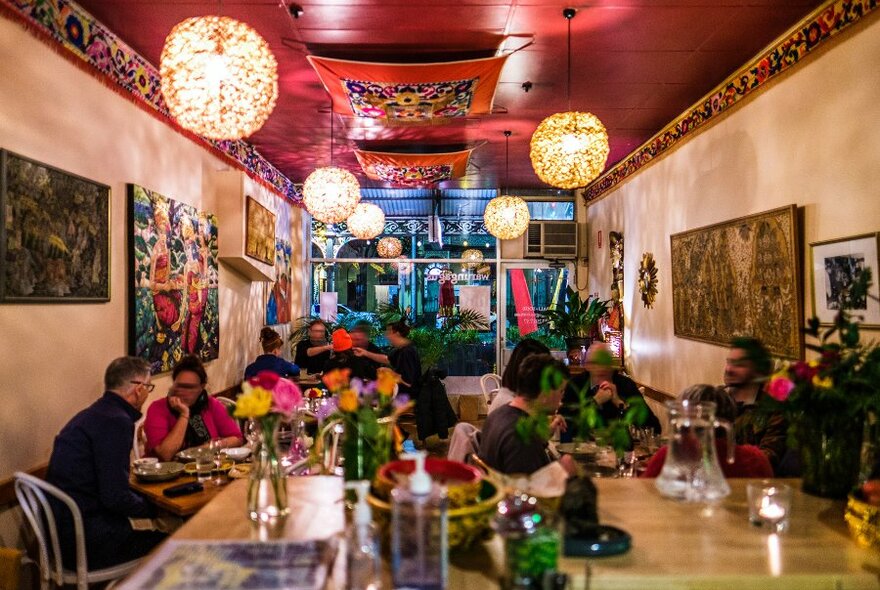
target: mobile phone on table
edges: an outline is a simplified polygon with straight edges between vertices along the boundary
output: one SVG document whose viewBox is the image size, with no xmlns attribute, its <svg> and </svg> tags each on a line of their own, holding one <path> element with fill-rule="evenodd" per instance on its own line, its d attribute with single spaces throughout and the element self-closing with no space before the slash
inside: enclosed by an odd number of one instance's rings
<svg viewBox="0 0 880 590">
<path fill-rule="evenodd" d="M 198 482 L 187 483 L 170 487 L 163 490 L 163 494 L 167 497 L 175 497 L 197 493 L 203 490 L 204 486 Z"/>
</svg>

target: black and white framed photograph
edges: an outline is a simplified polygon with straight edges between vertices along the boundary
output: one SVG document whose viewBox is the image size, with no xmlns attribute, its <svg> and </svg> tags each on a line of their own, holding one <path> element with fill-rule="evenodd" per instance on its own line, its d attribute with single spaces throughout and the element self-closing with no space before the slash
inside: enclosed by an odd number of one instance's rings
<svg viewBox="0 0 880 590">
<path fill-rule="evenodd" d="M 873 233 L 810 244 L 813 313 L 824 324 L 831 324 L 838 311 L 845 305 L 857 316 L 861 317 L 863 326 L 880 327 L 880 294 L 878 266 L 878 244 L 880 233 Z M 871 273 L 871 284 L 868 294 L 856 297 L 851 296 L 850 288 L 868 268 Z"/>
</svg>

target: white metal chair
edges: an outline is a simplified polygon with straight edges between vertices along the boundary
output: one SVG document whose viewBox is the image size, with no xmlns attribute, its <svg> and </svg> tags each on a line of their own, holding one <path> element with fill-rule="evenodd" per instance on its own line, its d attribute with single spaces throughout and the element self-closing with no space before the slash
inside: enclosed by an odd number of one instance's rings
<svg viewBox="0 0 880 590">
<path fill-rule="evenodd" d="M 493 398 L 501 386 L 501 376 L 493 373 L 488 373 L 480 377 L 480 386 L 487 406 L 491 404 Z"/>
<path fill-rule="evenodd" d="M 144 431 L 144 417 L 135 424 L 133 446 L 132 448 L 133 456 L 135 460 L 143 458 L 145 454 L 146 443 L 146 439 Z"/>
<path fill-rule="evenodd" d="M 34 476 L 21 472 L 16 472 L 14 488 L 18 501 L 35 536 L 39 547 L 39 564 L 41 583 L 41 590 L 48 590 L 51 582 L 58 586 L 66 584 L 75 584 L 79 590 L 86 590 L 90 584 L 118 579 L 128 574 L 139 564 L 140 560 L 135 560 L 107 568 L 89 571 L 87 565 L 87 558 L 83 523 L 80 511 L 73 499 L 60 489 Z M 60 542 L 54 514 L 47 498 L 47 494 L 54 497 L 70 510 L 73 518 L 75 532 L 76 554 L 76 571 L 63 568 Z"/>
</svg>

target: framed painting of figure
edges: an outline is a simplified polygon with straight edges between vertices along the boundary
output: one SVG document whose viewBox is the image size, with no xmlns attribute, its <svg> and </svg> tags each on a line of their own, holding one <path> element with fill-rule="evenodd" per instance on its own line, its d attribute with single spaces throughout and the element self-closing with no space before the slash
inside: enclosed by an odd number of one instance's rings
<svg viewBox="0 0 880 590">
<path fill-rule="evenodd" d="M 246 244 L 245 255 L 270 265 L 274 264 L 276 243 L 275 238 L 276 218 L 275 214 L 248 195 L 246 199 Z"/>
<path fill-rule="evenodd" d="M 880 327 L 880 268 L 878 268 L 878 243 L 880 243 L 880 232 L 813 243 L 810 244 L 812 302 L 813 314 L 824 324 L 831 324 L 836 314 L 843 308 L 851 310 L 854 315 L 861 318 L 862 325 L 868 327 Z M 867 293 L 853 295 L 850 289 L 866 271 L 870 271 L 871 284 Z"/>
<path fill-rule="evenodd" d="M 674 332 L 676 336 L 728 346 L 733 337 L 747 335 L 759 338 L 773 355 L 788 358 L 800 358 L 803 350 L 803 308 L 800 284 L 800 252 L 796 205 L 781 208 L 671 235 L 671 258 Z"/>
<path fill-rule="evenodd" d="M 137 185 L 129 185 L 129 240 L 130 288 L 129 343 L 130 353 L 148 360 L 154 373 L 169 371 L 184 355 L 193 354 L 207 361 L 219 356 L 219 329 L 217 220 L 215 216 Z"/>
<path fill-rule="evenodd" d="M 291 322 L 291 257 L 292 247 L 289 241 L 276 238 L 275 245 L 275 281 L 270 284 L 267 299 L 265 324 L 270 325 L 283 324 Z"/>
<path fill-rule="evenodd" d="M 109 238 L 110 187 L 4 150 L 0 150 L 0 303 L 80 303 L 110 301 Z"/>
</svg>

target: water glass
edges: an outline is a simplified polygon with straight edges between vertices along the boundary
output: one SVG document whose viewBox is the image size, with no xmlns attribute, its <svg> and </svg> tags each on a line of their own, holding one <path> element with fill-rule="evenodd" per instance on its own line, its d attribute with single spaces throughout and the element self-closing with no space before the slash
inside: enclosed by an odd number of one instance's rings
<svg viewBox="0 0 880 590">
<path fill-rule="evenodd" d="M 221 486 L 224 482 L 224 476 L 221 469 L 223 464 L 225 445 L 222 439 L 212 439 L 209 444 L 210 455 L 212 459 L 212 466 L 216 473 L 216 474 L 212 482 L 215 486 Z"/>
<path fill-rule="evenodd" d="M 212 453 L 207 449 L 203 449 L 195 455 L 196 470 L 197 480 L 201 483 L 208 482 L 211 478 L 212 467 L 214 466 Z"/>
<path fill-rule="evenodd" d="M 790 516 L 792 499 L 792 488 L 788 485 L 767 480 L 747 484 L 747 495 L 749 511 L 749 520 L 753 525 L 768 528 L 771 532 L 778 533 L 784 532 L 788 528 Z"/>
</svg>

